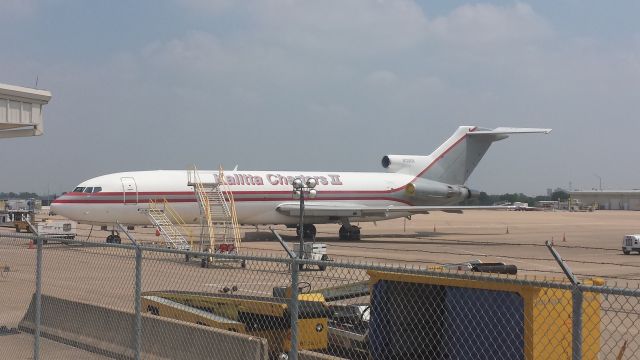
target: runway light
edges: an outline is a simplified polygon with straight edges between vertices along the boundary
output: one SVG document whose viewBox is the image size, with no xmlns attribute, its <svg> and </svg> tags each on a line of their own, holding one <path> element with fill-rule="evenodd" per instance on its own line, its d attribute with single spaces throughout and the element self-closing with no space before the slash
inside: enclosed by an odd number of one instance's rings
<svg viewBox="0 0 640 360">
<path fill-rule="evenodd" d="M 303 183 L 301 179 L 297 178 L 295 180 L 294 178 L 293 185 L 294 189 L 301 189 L 303 187 Z"/>
<path fill-rule="evenodd" d="M 314 189 L 310 189 L 308 193 L 310 198 L 315 198 L 317 194 L 317 191 Z"/>
</svg>

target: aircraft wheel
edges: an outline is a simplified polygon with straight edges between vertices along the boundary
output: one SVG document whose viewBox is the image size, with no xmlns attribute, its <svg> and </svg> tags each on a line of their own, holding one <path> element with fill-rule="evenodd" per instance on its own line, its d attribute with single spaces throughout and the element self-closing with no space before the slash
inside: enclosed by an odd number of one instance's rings
<svg viewBox="0 0 640 360">
<path fill-rule="evenodd" d="M 121 244 L 121 239 L 119 235 L 114 235 L 113 242 L 113 243 L 120 244 Z"/>
<path fill-rule="evenodd" d="M 150 314 L 158 316 L 159 314 L 159 309 L 157 307 L 149 305 L 147 308 L 147 312 L 152 313 Z"/>
<path fill-rule="evenodd" d="M 314 239 L 316 235 L 317 231 L 315 225 L 311 224 L 309 224 L 304 226 L 304 236 L 302 236 L 306 239 Z"/>
<path fill-rule="evenodd" d="M 339 239 L 342 240 L 349 240 L 350 236 L 350 231 L 343 225 L 342 225 L 339 230 Z"/>
<path fill-rule="evenodd" d="M 108 237 L 107 235 L 106 242 L 107 243 L 113 243 L 113 239 L 114 235 L 109 235 Z"/>
<path fill-rule="evenodd" d="M 353 227 L 351 231 L 350 230 L 350 235 L 349 239 L 352 240 L 360 240 L 361 238 L 360 233 L 360 229 L 357 227 Z"/>
<path fill-rule="evenodd" d="M 329 261 L 329 257 L 325 254 L 323 254 L 321 258 L 321 261 Z M 318 266 L 320 271 L 325 271 L 327 267 L 327 266 L 323 264 Z"/>
<path fill-rule="evenodd" d="M 630 253 L 631 252 L 627 250 L 623 250 L 623 252 L 625 255 L 629 255 Z"/>
</svg>

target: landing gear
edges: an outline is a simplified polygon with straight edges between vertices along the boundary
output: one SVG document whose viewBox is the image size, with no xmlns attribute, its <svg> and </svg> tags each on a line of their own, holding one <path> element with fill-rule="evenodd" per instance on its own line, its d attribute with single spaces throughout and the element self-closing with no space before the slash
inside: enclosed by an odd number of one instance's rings
<svg viewBox="0 0 640 360">
<path fill-rule="evenodd" d="M 121 244 L 121 239 L 117 232 L 113 230 L 112 229 L 112 234 L 108 236 L 107 235 L 106 242 L 108 243 Z"/>
<path fill-rule="evenodd" d="M 360 240 L 360 228 L 356 226 L 350 225 L 342 225 L 339 230 L 339 236 L 340 240 Z"/>
<path fill-rule="evenodd" d="M 304 235 L 303 233 L 303 238 L 306 239 L 315 240 L 316 234 L 317 233 L 316 228 L 313 224 L 305 224 L 303 227 Z M 300 235 L 300 230 L 298 225 L 296 228 L 296 233 L 299 238 Z"/>
</svg>

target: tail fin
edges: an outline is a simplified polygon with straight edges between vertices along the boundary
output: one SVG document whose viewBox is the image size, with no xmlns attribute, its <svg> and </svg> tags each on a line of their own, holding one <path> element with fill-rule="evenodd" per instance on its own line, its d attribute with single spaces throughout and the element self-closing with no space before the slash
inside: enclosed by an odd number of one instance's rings
<svg viewBox="0 0 640 360">
<path fill-rule="evenodd" d="M 390 171 L 409 174 L 448 184 L 464 184 L 493 142 L 507 138 L 510 134 L 529 133 L 549 133 L 552 129 L 524 128 L 512 128 L 500 127 L 492 130 L 470 126 L 460 126 L 456 132 L 431 154 L 427 156 L 414 156 L 392 155 L 385 156 L 382 162 L 384 167 Z"/>
</svg>

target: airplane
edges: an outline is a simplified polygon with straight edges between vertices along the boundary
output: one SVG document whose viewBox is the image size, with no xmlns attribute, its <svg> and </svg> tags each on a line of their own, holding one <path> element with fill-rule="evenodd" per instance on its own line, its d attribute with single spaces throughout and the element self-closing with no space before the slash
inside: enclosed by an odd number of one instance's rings
<svg viewBox="0 0 640 360">
<path fill-rule="evenodd" d="M 341 225 L 338 233 L 341 240 L 360 240 L 360 228 L 353 222 L 373 222 L 438 211 L 459 212 L 468 209 L 493 209 L 505 207 L 471 206 L 455 206 L 466 199 L 477 197 L 479 192 L 469 188 L 464 184 L 492 143 L 507 138 L 510 134 L 550 133 L 552 129 L 500 127 L 489 129 L 472 126 L 460 126 L 453 135 L 429 155 L 384 155 L 381 163 L 386 172 L 321 172 L 299 171 L 232 171 L 224 173 L 224 180 L 232 191 L 235 200 L 238 223 L 248 225 L 281 224 L 298 229 L 300 203 L 293 196 L 293 184 L 296 179 L 306 182 L 313 178 L 317 184 L 315 198 L 305 201 L 303 237 L 315 238 L 317 224 L 335 223 Z M 121 242 L 115 229 L 116 223 L 131 226 L 152 224 L 146 214 L 150 201 L 168 201 L 186 223 L 200 223 L 200 211 L 193 188 L 188 185 L 187 170 L 155 170 L 114 173 L 93 178 L 80 183 L 74 190 L 59 197 L 51 204 L 51 212 L 81 223 L 101 226 L 106 230 L 108 225 L 115 227 L 107 242 Z M 202 182 L 219 182 L 218 171 L 198 171 Z"/>
</svg>

